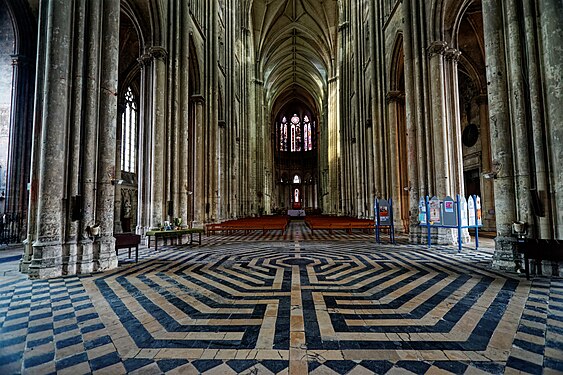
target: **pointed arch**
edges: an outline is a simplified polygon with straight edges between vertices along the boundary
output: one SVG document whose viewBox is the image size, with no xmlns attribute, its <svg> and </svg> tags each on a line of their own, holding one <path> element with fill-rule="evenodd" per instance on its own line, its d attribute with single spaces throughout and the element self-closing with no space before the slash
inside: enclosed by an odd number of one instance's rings
<svg viewBox="0 0 563 375">
<path fill-rule="evenodd" d="M 189 45 L 189 60 L 190 64 L 189 69 L 189 77 L 190 91 L 191 95 L 202 95 L 202 87 L 201 83 L 203 79 L 202 78 L 202 72 L 200 66 L 204 65 L 200 63 L 200 56 L 203 54 L 199 54 L 196 45 L 194 41 L 193 36 L 190 36 Z"/>
</svg>

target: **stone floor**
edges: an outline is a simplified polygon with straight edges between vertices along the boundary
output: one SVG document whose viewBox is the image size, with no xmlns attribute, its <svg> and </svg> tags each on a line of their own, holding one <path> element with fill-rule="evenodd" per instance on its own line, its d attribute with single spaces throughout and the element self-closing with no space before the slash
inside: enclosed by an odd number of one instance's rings
<svg viewBox="0 0 563 375">
<path fill-rule="evenodd" d="M 559 278 L 538 278 L 528 281 L 521 275 L 496 272 L 489 267 L 492 250 L 486 247 L 476 251 L 466 247 L 461 254 L 451 247 L 376 244 L 371 235 L 320 234 L 312 239 L 301 226 L 293 225 L 290 234 L 257 235 L 253 237 L 223 236 L 204 237 L 202 247 L 165 246 L 157 252 L 141 247 L 139 264 L 129 261 L 124 250 L 119 268 L 110 272 L 32 281 L 16 272 L 20 250 L 0 251 L 0 374 L 88 373 L 187 374 L 275 374 L 468 373 L 563 373 L 563 280 Z"/>
</svg>

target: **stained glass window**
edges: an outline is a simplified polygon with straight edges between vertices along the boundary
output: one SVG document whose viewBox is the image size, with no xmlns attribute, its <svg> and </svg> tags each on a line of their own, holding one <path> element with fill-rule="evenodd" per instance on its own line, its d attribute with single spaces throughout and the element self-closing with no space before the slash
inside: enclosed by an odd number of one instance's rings
<svg viewBox="0 0 563 375">
<path fill-rule="evenodd" d="M 304 136 L 303 134 L 304 140 L 304 150 L 307 151 L 313 150 L 312 149 L 311 128 L 311 124 L 309 119 L 308 116 L 304 116 L 303 123 L 304 121 Z"/>
<path fill-rule="evenodd" d="M 287 141 L 287 120 L 284 116 L 280 125 L 280 151 L 287 151 L 288 146 Z"/>
<path fill-rule="evenodd" d="M 295 113 L 291 119 L 292 125 L 292 147 L 291 151 L 292 151 L 296 152 L 301 151 L 301 128 L 300 119 Z"/>
<path fill-rule="evenodd" d="M 137 114 L 138 110 L 134 95 L 130 87 L 126 90 L 124 105 L 125 109 L 122 115 L 121 122 L 122 127 L 121 148 L 121 169 L 124 171 L 135 173 L 136 171 L 137 125 Z"/>
<path fill-rule="evenodd" d="M 290 123 L 288 124 L 287 118 L 283 117 L 278 129 L 279 145 L 278 147 L 280 151 L 289 151 L 294 152 L 305 151 L 309 151 L 313 150 L 313 145 L 314 123 L 312 124 L 308 116 L 304 116 L 302 120 L 296 113 L 290 119 Z"/>
</svg>

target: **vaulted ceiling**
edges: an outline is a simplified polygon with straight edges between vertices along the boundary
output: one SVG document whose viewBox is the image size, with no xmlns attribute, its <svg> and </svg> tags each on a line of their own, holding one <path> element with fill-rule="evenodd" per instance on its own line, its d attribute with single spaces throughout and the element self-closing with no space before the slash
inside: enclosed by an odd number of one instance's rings
<svg viewBox="0 0 563 375">
<path fill-rule="evenodd" d="M 325 93 L 328 80 L 335 74 L 336 66 L 338 19 L 338 0 L 253 0 L 252 12 L 253 31 L 258 77 L 263 79 L 268 108 L 274 113 L 286 103 L 296 99 L 302 101 L 313 109 L 320 110 Z"/>
</svg>

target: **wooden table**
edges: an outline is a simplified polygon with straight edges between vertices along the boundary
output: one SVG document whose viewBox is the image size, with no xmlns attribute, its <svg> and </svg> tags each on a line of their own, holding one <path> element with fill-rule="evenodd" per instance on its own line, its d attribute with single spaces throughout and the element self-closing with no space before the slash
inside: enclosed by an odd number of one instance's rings
<svg viewBox="0 0 563 375">
<path fill-rule="evenodd" d="M 202 228 L 185 228 L 187 229 L 171 230 L 150 230 L 145 233 L 148 238 L 148 246 L 150 249 L 150 237 L 154 237 L 155 246 L 155 250 L 158 250 L 158 237 L 163 238 L 166 242 L 166 239 L 171 238 L 175 238 L 177 241 L 182 238 L 183 235 L 190 235 L 190 242 L 186 244 L 192 246 L 190 245 L 196 244 L 201 245 L 201 235 L 205 230 Z M 194 241 L 193 235 L 198 233 L 198 239 Z"/>
</svg>

